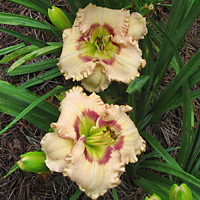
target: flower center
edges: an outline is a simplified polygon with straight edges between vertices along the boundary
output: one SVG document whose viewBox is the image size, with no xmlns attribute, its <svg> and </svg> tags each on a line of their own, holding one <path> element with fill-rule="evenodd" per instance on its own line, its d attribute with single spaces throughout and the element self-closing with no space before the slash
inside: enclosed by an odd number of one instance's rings
<svg viewBox="0 0 200 200">
<path fill-rule="evenodd" d="M 100 53 L 104 52 L 107 56 L 108 53 L 104 50 L 108 49 L 111 39 L 111 36 L 106 37 L 105 38 L 103 34 L 101 37 L 96 36 L 98 37 L 96 37 L 95 45 L 97 49 Z"/>
<path fill-rule="evenodd" d="M 86 145 L 91 146 L 99 146 L 97 145 L 104 146 L 109 146 L 115 143 L 116 140 L 120 134 L 116 133 L 114 129 L 109 125 L 106 125 L 106 127 L 102 127 L 96 128 L 94 126 L 92 127 L 91 128 L 87 137 L 86 138 Z"/>
<path fill-rule="evenodd" d="M 74 125 L 75 130 L 77 134 L 77 136 L 78 140 L 83 134 L 85 137 L 85 152 L 84 152 L 86 159 L 92 162 L 93 159 L 96 159 L 100 161 L 105 155 L 109 156 L 110 154 L 107 155 L 106 151 L 113 149 L 113 147 L 118 141 L 118 136 L 121 135 L 121 130 L 119 130 L 115 123 L 114 123 L 110 121 L 106 123 L 107 122 L 104 122 L 96 112 L 89 110 L 82 112 L 82 118 L 77 117 L 76 123 Z M 116 125 L 111 125 L 114 124 Z"/>
</svg>

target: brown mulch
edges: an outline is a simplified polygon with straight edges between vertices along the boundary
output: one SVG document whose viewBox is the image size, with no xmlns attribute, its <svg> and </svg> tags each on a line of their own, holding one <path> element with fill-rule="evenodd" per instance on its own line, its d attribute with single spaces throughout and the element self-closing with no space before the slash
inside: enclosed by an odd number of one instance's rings
<svg viewBox="0 0 200 200">
<path fill-rule="evenodd" d="M 68 200 L 77 190 L 79 187 L 68 178 L 59 173 L 39 175 L 32 173 L 27 173 L 20 170 L 17 170 L 5 179 L 3 178 L 10 169 L 14 166 L 16 161 L 20 160 L 20 155 L 29 151 L 39 150 L 40 146 L 40 140 L 46 133 L 25 120 L 21 119 L 0 136 L 0 195 L 0 199 L 11 200 L 32 200 L 51 199 Z M 159 125 L 154 124 L 148 128 L 148 132 L 155 136 L 165 148 L 171 148 L 179 145 L 181 132 L 182 114 L 182 108 L 180 107 L 168 112 L 162 116 L 162 120 Z M 200 41 L 199 37 L 195 38 L 200 30 L 200 19 L 197 19 L 193 24 L 185 39 L 184 47 L 180 51 L 185 64 L 198 49 L 200 45 Z M 119 199 L 129 200 L 134 199 L 144 199 L 145 195 L 141 188 L 139 188 L 130 184 L 125 175 L 122 175 L 122 184 L 117 187 L 117 191 Z M 41 21 L 48 20 L 45 16 L 19 5 L 4 1 L 0 1 L 0 11 L 2 12 L 13 13 L 30 17 L 41 20 Z M 23 27 L 4 25 L 0 26 L 23 33 L 41 40 L 45 42 L 50 42 L 60 41 L 56 37 L 49 34 Z M 53 89 L 58 84 L 66 86 L 72 83 L 69 81 L 65 81 L 62 75 L 54 79 L 30 88 L 29 89 L 40 95 L 43 95 Z M 10 64 L 0 66 L 0 79 L 18 85 L 43 72 L 10 77 L 5 74 L 4 69 L 10 66 Z M 0 49 L 21 43 L 22 41 L 7 34 L 0 32 Z M 6 126 L 15 118 L 11 116 L 0 112 L 0 131 Z M 174 77 L 174 71 L 169 69 L 163 81 L 162 86 L 164 89 Z M 200 100 L 198 99 L 193 101 L 195 114 L 195 121 L 199 120 L 200 112 Z M 62 9 L 69 10 L 69 7 L 64 0 L 55 0 L 51 1 L 54 5 L 62 7 Z M 165 19 L 168 12 L 168 8 L 158 8 L 156 15 Z M 103 196 L 98 199 L 104 199 L 113 200 L 111 189 Z M 90 200 L 84 193 L 77 199 L 82 200 Z M 200 87 L 198 83 L 194 88 L 196 89 Z M 172 155 L 176 158 L 176 150 Z M 48 59 L 45 55 L 42 59 Z M 152 149 L 148 145 L 148 150 Z M 156 134 L 158 129 L 160 133 Z"/>
</svg>

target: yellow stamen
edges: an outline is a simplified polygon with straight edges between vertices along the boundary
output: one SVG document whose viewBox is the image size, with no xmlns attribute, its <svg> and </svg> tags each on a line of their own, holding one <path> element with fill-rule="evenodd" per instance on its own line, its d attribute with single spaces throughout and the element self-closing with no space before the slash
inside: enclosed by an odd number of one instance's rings
<svg viewBox="0 0 200 200">
<path fill-rule="evenodd" d="M 93 133 L 90 136 L 89 134 L 86 140 L 87 145 L 96 146 L 100 145 L 107 146 L 114 144 L 116 140 L 120 134 L 121 133 L 116 133 L 114 129 L 109 125 L 107 125 L 104 130 L 103 130 L 99 132 L 95 133 L 92 130 Z"/>
</svg>

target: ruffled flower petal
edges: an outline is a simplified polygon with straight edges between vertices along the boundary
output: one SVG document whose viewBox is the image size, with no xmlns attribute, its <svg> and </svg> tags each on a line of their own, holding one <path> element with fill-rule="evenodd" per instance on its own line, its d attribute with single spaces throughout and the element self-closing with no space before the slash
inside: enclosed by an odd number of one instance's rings
<svg viewBox="0 0 200 200">
<path fill-rule="evenodd" d="M 69 29 L 65 29 L 63 32 L 63 47 L 61 55 L 59 59 L 59 63 L 57 64 L 61 72 L 65 76 L 66 80 L 72 78 L 75 80 L 79 81 L 87 77 L 92 74 L 97 63 L 93 62 L 94 57 L 95 47 L 95 46 L 86 42 L 82 36 L 82 35 L 78 27 L 74 27 Z"/>
<path fill-rule="evenodd" d="M 99 165 L 98 161 L 94 160 L 91 162 L 85 158 L 85 149 L 86 149 L 84 140 L 84 136 L 83 135 L 73 148 L 71 153 L 67 155 L 66 160 L 68 163 L 68 167 L 63 171 L 63 175 L 68 176 L 69 176 L 72 181 L 75 181 L 82 191 L 84 191 L 87 195 L 93 199 L 95 199 L 104 194 L 108 189 L 113 188 L 120 184 L 121 181 L 120 181 L 119 177 L 121 173 L 125 171 L 124 164 L 121 160 L 120 155 L 118 152 L 113 150 L 110 155 L 110 157 L 109 161 L 104 164 Z"/>
<path fill-rule="evenodd" d="M 79 9 L 74 25 L 77 26 L 79 23 L 80 30 L 83 34 L 89 31 L 92 25 L 96 24 L 103 25 L 107 25 L 113 29 L 113 33 L 110 35 L 121 35 L 123 36 L 127 34 L 127 32 L 129 25 L 129 20 L 130 12 L 124 9 L 118 10 L 113 10 L 106 8 L 98 7 L 90 3 L 90 4 L 83 9 Z"/>
<path fill-rule="evenodd" d="M 118 44 L 120 48 L 121 49 L 117 52 L 110 52 L 110 55 L 112 55 L 112 60 L 103 59 L 100 63 L 104 66 L 105 70 L 104 74 L 105 73 L 110 81 L 114 81 L 113 80 L 126 83 L 127 84 L 129 84 L 135 77 L 139 76 L 139 74 L 138 70 L 140 66 L 144 66 L 144 61 L 141 56 L 142 56 L 142 52 L 139 48 L 138 45 L 138 41 L 134 40 L 133 41 L 131 36 L 128 37 L 113 37 L 112 41 Z"/>
<path fill-rule="evenodd" d="M 64 176 L 69 176 L 71 180 L 76 182 L 80 189 L 93 199 L 96 199 L 105 193 L 108 189 L 113 188 L 120 184 L 120 176 L 125 170 L 125 164 L 137 162 L 137 157 L 136 156 L 145 150 L 145 142 L 140 136 L 134 124 L 126 113 L 132 109 L 130 106 L 109 105 L 104 103 L 99 96 L 94 93 L 88 96 L 84 93 L 82 88 L 78 86 L 66 92 L 66 97 L 62 100 L 60 108 L 61 113 L 57 123 L 52 123 L 52 127 L 55 129 L 55 133 L 48 133 L 41 141 L 42 148 L 46 155 L 46 165 L 53 171 L 62 172 Z"/>
<path fill-rule="evenodd" d="M 42 150 L 44 151 L 46 155 L 46 159 L 45 162 L 47 166 L 51 171 L 62 172 L 66 167 L 66 160 L 65 162 L 66 155 L 70 153 L 72 148 L 74 145 L 74 140 L 70 139 L 64 139 L 58 136 L 59 135 L 55 132 L 56 133 L 49 133 L 44 136 L 41 141 Z"/>
<path fill-rule="evenodd" d="M 83 92 L 83 88 L 79 86 L 77 86 L 66 92 L 66 96 L 62 101 L 60 107 L 61 114 L 57 122 L 58 123 L 52 123 L 51 126 L 52 128 L 56 129 L 59 135 L 64 138 L 71 138 L 75 140 L 77 139 L 76 126 L 77 126 L 76 121 L 78 119 L 82 120 L 82 116 L 85 110 L 86 111 L 93 111 L 92 113 L 95 115 L 102 115 L 105 111 L 105 105 L 104 103 L 99 96 L 94 93 L 93 93 L 89 96 L 88 96 L 84 93 Z"/>
<path fill-rule="evenodd" d="M 63 42 L 64 40 L 63 48 L 58 65 L 65 78 L 68 79 L 73 78 L 73 81 L 82 81 L 82 85 L 91 92 L 95 91 L 96 92 L 106 89 L 111 81 L 117 81 L 129 84 L 137 75 L 139 77 L 138 68 L 146 66 L 145 60 L 141 58 L 142 52 L 138 46 L 138 40 L 144 38 L 147 32 L 145 18 L 140 14 L 135 12 L 130 15 L 130 11 L 125 9 L 115 10 L 96 6 L 91 4 L 91 3 L 83 9 L 79 9 L 73 27 L 69 29 L 65 29 L 63 33 Z M 101 70 L 99 69 L 99 65 L 103 66 Z"/>
<path fill-rule="evenodd" d="M 108 81 L 106 75 L 102 72 L 103 70 L 103 66 L 102 66 L 99 64 L 98 64 L 95 69 L 95 70 L 92 75 L 91 75 L 87 78 L 83 79 L 81 83 L 86 90 L 91 92 L 95 91 L 93 92 L 98 92 L 102 91 L 107 88 L 110 83 L 110 81 Z"/>
<path fill-rule="evenodd" d="M 137 162 L 138 159 L 137 159 L 136 155 L 141 154 L 142 151 L 145 151 L 146 144 L 144 140 L 143 140 L 134 124 L 127 114 L 124 112 L 130 111 L 132 108 L 129 106 L 122 106 L 114 105 L 110 104 L 112 105 L 106 105 L 108 106 L 107 111 L 107 115 L 101 119 L 104 121 L 112 121 L 116 123 L 120 129 L 120 134 L 115 144 L 113 145 L 115 149 L 119 150 L 121 157 L 122 161 L 126 164 L 130 163 L 129 162 L 133 163 Z M 101 123 L 103 122 L 98 122 Z"/>
<path fill-rule="evenodd" d="M 130 19 L 128 33 L 127 35 L 131 36 L 135 39 L 137 40 L 142 39 L 145 37 L 143 36 L 147 34 L 146 21 L 144 17 L 139 13 L 135 12 L 134 12 L 130 15 Z"/>
</svg>

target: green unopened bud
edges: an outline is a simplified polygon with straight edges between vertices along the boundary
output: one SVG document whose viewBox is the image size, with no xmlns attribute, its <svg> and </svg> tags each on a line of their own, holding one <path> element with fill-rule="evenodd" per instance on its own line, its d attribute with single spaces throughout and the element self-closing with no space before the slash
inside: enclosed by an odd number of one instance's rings
<svg viewBox="0 0 200 200">
<path fill-rule="evenodd" d="M 145 197 L 145 200 L 161 200 L 161 199 L 158 195 L 154 194 L 149 197 Z"/>
<path fill-rule="evenodd" d="M 63 31 L 64 29 L 72 27 L 72 24 L 71 23 L 65 14 L 62 10 L 54 6 L 52 6 L 52 9 L 48 8 L 48 15 L 51 21 L 59 30 Z"/>
<path fill-rule="evenodd" d="M 42 151 L 33 151 L 35 152 L 30 152 L 23 154 L 20 157 L 22 158 L 15 164 L 22 170 L 28 172 L 42 173 L 49 170 L 46 165 L 45 163 L 46 157 L 45 153 Z"/>
<path fill-rule="evenodd" d="M 192 192 L 191 191 L 189 187 L 184 183 L 183 183 L 179 186 L 176 184 L 172 185 L 172 186 L 169 193 L 169 199 L 172 200 L 193 200 Z"/>
</svg>

